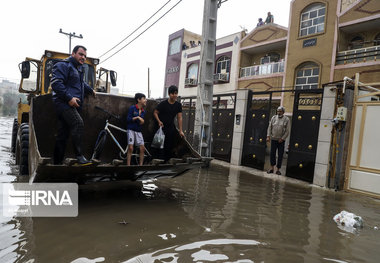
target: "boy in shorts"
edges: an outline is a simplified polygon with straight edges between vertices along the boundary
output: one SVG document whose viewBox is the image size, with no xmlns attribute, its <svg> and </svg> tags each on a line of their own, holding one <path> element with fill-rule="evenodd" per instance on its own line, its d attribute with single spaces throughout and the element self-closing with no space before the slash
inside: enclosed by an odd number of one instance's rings
<svg viewBox="0 0 380 263">
<path fill-rule="evenodd" d="M 146 106 L 147 101 L 145 95 L 141 93 L 136 93 L 135 96 L 136 105 L 132 105 L 129 109 L 127 120 L 127 132 L 128 140 L 127 163 L 128 167 L 131 162 L 131 158 L 133 150 L 133 145 L 139 146 L 140 150 L 139 155 L 139 165 L 143 165 L 144 154 L 145 150 L 144 141 L 142 133 L 142 128 L 141 128 L 144 123 L 144 119 L 145 113 L 144 107 Z"/>
</svg>

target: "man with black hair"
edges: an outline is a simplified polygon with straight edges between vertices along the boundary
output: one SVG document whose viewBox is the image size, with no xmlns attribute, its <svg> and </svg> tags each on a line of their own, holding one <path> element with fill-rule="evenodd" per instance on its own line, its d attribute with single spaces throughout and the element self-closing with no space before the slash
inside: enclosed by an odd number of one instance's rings
<svg viewBox="0 0 380 263">
<path fill-rule="evenodd" d="M 86 53 L 87 49 L 83 46 L 75 46 L 70 57 L 62 61 L 56 63 L 53 68 L 52 73 L 51 85 L 53 90 L 53 100 L 58 118 L 56 142 L 54 152 L 54 164 L 62 164 L 65 152 L 67 138 L 71 135 L 74 151 L 78 164 L 85 165 L 91 163 L 83 156 L 82 149 L 82 137 L 84 126 L 83 120 L 80 114 L 85 93 L 95 95 L 95 91 L 84 81 L 84 72 L 83 65 L 86 59 Z"/>
<path fill-rule="evenodd" d="M 265 24 L 269 24 L 274 23 L 274 18 L 272 14 L 270 13 L 272 12 L 268 12 L 267 15 L 267 17 L 265 21 Z"/>
<path fill-rule="evenodd" d="M 178 127 L 180 136 L 184 138 L 184 134 L 182 130 L 182 105 L 177 101 L 178 95 L 178 89 L 175 85 L 171 85 L 168 90 L 169 99 L 165 100 L 158 104 L 153 114 L 159 126 L 163 128 L 163 131 L 165 135 L 164 146 L 164 160 L 167 161 L 172 157 L 173 139 L 175 132 L 174 118 L 177 117 Z"/>
<path fill-rule="evenodd" d="M 139 156 L 139 165 L 143 165 L 144 154 L 145 150 L 144 141 L 142 133 L 142 128 L 140 127 L 144 124 L 144 120 L 145 112 L 144 108 L 147 102 L 145 94 L 140 93 L 136 93 L 135 96 L 136 105 L 132 105 L 129 109 L 127 119 L 127 133 L 128 139 L 127 162 L 128 167 L 131 162 L 131 157 L 133 150 L 133 146 L 135 145 L 140 147 Z"/>
</svg>

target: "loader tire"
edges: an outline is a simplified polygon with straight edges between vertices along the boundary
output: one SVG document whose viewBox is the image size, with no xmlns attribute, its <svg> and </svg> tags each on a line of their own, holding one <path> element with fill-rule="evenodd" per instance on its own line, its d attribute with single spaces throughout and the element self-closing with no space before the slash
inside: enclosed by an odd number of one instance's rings
<svg viewBox="0 0 380 263">
<path fill-rule="evenodd" d="M 29 143 L 29 124 L 27 123 L 22 123 L 19 128 L 16 139 L 15 151 L 16 159 L 16 165 L 19 165 L 19 174 L 22 175 L 28 175 L 29 173 L 28 161 Z"/>
<path fill-rule="evenodd" d="M 15 118 L 13 124 L 12 132 L 11 147 L 11 152 L 14 153 L 15 153 L 16 147 L 16 141 L 18 130 L 18 122 L 17 118 Z"/>
</svg>

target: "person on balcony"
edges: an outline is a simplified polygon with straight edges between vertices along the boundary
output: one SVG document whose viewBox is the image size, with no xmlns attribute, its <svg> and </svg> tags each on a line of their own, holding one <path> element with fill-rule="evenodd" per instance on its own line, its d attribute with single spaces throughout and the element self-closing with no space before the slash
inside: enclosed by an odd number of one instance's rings
<svg viewBox="0 0 380 263">
<path fill-rule="evenodd" d="M 265 25 L 266 24 L 274 23 L 274 18 L 272 14 L 270 13 L 272 12 L 268 12 L 267 17 L 265 21 Z"/>
<path fill-rule="evenodd" d="M 262 19 L 263 18 L 259 18 L 258 20 L 257 27 L 264 25 L 264 23 Z"/>
<path fill-rule="evenodd" d="M 288 117 L 284 115 L 285 108 L 280 105 L 277 109 L 277 115 L 274 115 L 270 120 L 267 132 L 267 142 L 271 142 L 270 160 L 271 164 L 271 169 L 266 172 L 269 173 L 274 173 L 275 165 L 277 169 L 276 174 L 281 175 L 280 169 L 282 164 L 283 155 L 285 146 L 285 141 L 289 134 L 290 130 L 290 122 Z M 277 166 L 276 163 L 276 151 L 278 151 Z"/>
</svg>

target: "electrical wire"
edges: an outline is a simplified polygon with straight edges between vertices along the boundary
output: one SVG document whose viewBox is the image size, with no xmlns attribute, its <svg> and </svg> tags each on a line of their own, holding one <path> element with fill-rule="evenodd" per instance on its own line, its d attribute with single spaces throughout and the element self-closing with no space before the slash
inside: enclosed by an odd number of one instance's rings
<svg viewBox="0 0 380 263">
<path fill-rule="evenodd" d="M 103 63 L 114 56 L 114 55 L 118 54 L 118 53 L 129 45 L 133 42 L 149 29 L 165 16 L 167 14 L 177 6 L 183 0 L 179 0 L 178 2 L 167 11 L 154 22 L 147 28 L 130 41 L 125 45 L 117 51 L 99 63 L 99 64 Z"/>
<path fill-rule="evenodd" d="M 118 46 L 132 35 L 143 26 L 153 17 L 167 5 L 172 0 L 169 0 L 162 6 L 152 15 L 139 26 L 132 32 L 126 37 L 110 49 L 98 57 L 99 58 L 100 58 L 107 54 Z"/>
</svg>

